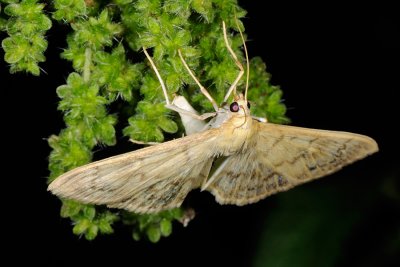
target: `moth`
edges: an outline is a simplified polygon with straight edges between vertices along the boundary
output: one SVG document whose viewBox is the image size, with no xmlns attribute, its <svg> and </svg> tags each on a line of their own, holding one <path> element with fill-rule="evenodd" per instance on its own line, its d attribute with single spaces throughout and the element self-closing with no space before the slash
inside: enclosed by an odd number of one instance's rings
<svg viewBox="0 0 400 267">
<path fill-rule="evenodd" d="M 225 23 L 222 23 L 225 44 L 240 71 L 237 77 L 230 87 L 224 98 L 224 104 L 233 93 L 233 102 L 219 106 L 198 80 L 185 61 L 180 50 L 177 50 L 183 64 L 202 92 L 212 102 L 215 112 L 199 115 L 184 97 L 177 96 L 170 102 L 165 85 L 154 63 L 144 47 L 143 50 L 160 82 L 166 101 L 166 107 L 179 113 L 185 128 L 187 136 L 95 162 L 74 169 L 58 177 L 49 185 L 48 190 L 62 198 L 71 199 L 86 203 L 104 205 L 113 208 L 124 209 L 138 213 L 153 213 L 181 206 L 185 198 L 190 191 L 197 188 L 211 192 L 220 204 L 244 205 L 256 202 L 278 192 L 285 191 L 293 187 L 330 174 L 352 163 L 378 151 L 378 144 L 370 137 L 353 133 L 303 128 L 270 123 L 265 119 L 251 116 L 250 103 L 247 99 L 249 64 L 246 46 L 241 32 L 247 63 L 247 77 L 245 94 L 237 94 L 236 88 L 245 72 L 244 68 L 233 51 L 228 40 Z"/>
</svg>

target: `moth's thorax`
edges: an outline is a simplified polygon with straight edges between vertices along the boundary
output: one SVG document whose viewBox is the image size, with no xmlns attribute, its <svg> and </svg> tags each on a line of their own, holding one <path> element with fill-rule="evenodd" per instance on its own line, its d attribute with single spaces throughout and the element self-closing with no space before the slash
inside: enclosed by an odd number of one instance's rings
<svg viewBox="0 0 400 267">
<path fill-rule="evenodd" d="M 255 140 L 252 137 L 254 133 L 253 128 L 253 121 L 246 103 L 246 104 L 238 102 L 240 106 L 240 110 L 237 112 L 231 112 L 230 110 L 226 110 L 226 113 L 220 113 L 225 114 L 220 117 L 224 117 L 224 121 L 222 123 L 219 128 L 220 132 L 219 136 L 218 149 L 223 152 L 224 155 L 229 155 L 242 152 L 241 151 L 247 150 L 250 145 L 251 140 Z"/>
<path fill-rule="evenodd" d="M 233 116 L 223 123 L 219 129 L 220 130 L 219 139 L 217 143 L 219 151 L 223 151 L 223 155 L 230 155 L 235 154 L 248 149 L 249 143 L 253 139 L 252 137 L 254 133 L 252 127 L 252 117 Z"/>
</svg>

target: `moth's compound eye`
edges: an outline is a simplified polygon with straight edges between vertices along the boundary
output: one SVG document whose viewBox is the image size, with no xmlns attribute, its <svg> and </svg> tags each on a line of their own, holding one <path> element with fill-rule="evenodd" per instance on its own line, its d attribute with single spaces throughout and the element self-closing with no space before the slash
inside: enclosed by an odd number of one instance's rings
<svg viewBox="0 0 400 267">
<path fill-rule="evenodd" d="M 250 102 L 247 102 L 247 106 L 249 110 L 251 106 Z"/>
<path fill-rule="evenodd" d="M 233 102 L 230 106 L 230 111 L 233 112 L 238 112 L 239 110 L 239 104 L 237 102 Z"/>
</svg>

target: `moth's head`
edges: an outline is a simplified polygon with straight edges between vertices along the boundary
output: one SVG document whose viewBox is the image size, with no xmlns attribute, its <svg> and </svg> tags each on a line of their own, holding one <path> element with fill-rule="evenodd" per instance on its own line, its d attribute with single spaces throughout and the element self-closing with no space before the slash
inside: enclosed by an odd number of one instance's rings
<svg viewBox="0 0 400 267">
<path fill-rule="evenodd" d="M 234 101 L 230 104 L 229 108 L 231 112 L 231 113 L 236 114 L 243 116 L 250 116 L 250 104 L 245 98 L 243 94 L 242 93 L 238 95 L 237 94 L 234 98 Z"/>
</svg>

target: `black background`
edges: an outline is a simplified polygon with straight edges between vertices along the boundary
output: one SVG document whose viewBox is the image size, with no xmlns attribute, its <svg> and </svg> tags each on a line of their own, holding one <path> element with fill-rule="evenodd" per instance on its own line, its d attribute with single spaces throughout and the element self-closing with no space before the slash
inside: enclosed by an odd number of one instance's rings
<svg viewBox="0 0 400 267">
<path fill-rule="evenodd" d="M 189 196 L 190 204 L 197 209 L 197 217 L 185 229 L 176 223 L 172 236 L 161 240 L 157 245 L 146 241 L 136 242 L 131 239 L 129 228 L 116 227 L 116 235 L 102 236 L 91 242 L 72 234 L 70 222 L 59 217 L 59 201 L 53 196 L 46 192 L 47 158 L 50 150 L 45 139 L 63 128 L 62 116 L 56 109 L 58 100 L 54 89 L 63 83 L 71 69 L 69 63 L 58 57 L 65 44 L 63 27 L 55 27 L 48 33 L 49 49 L 46 53 L 47 62 L 41 65 L 47 73 L 37 77 L 24 74 L 9 75 L 6 63 L 1 63 L 2 127 L 5 163 L 2 178 L 7 184 L 2 187 L 3 208 L 2 221 L 9 225 L 2 229 L 10 238 L 6 246 L 11 250 L 18 251 L 21 256 L 13 261 L 26 260 L 54 266 L 93 264 L 99 265 L 124 264 L 139 266 L 159 263 L 179 265 L 217 265 L 248 266 L 252 263 L 263 221 L 269 212 L 274 208 L 275 196 L 245 207 L 219 206 L 209 193 L 192 192 Z M 261 56 L 267 64 L 267 69 L 272 75 L 272 83 L 281 86 L 292 124 L 305 127 L 349 131 L 368 135 L 376 139 L 380 147 L 380 153 L 348 167 L 343 171 L 305 186 L 329 186 L 337 181 L 345 185 L 344 175 L 358 174 L 361 186 L 355 189 L 361 190 L 364 180 L 379 184 L 380 174 L 389 171 L 398 175 L 399 156 L 396 126 L 398 122 L 399 59 L 398 25 L 395 20 L 397 15 L 394 8 L 376 4 L 355 6 L 341 5 L 312 5 L 267 4 L 260 1 L 239 1 L 249 13 L 244 21 L 249 40 L 248 45 L 250 56 Z M 366 226 L 366 232 L 379 231 L 385 224 L 385 220 L 396 220 L 397 216 L 388 207 L 382 206 L 383 218 L 376 218 L 376 224 Z M 359 244 L 375 241 L 360 237 Z M 356 255 L 363 253 L 356 250 Z M 395 264 L 394 259 L 389 262 Z"/>
</svg>

